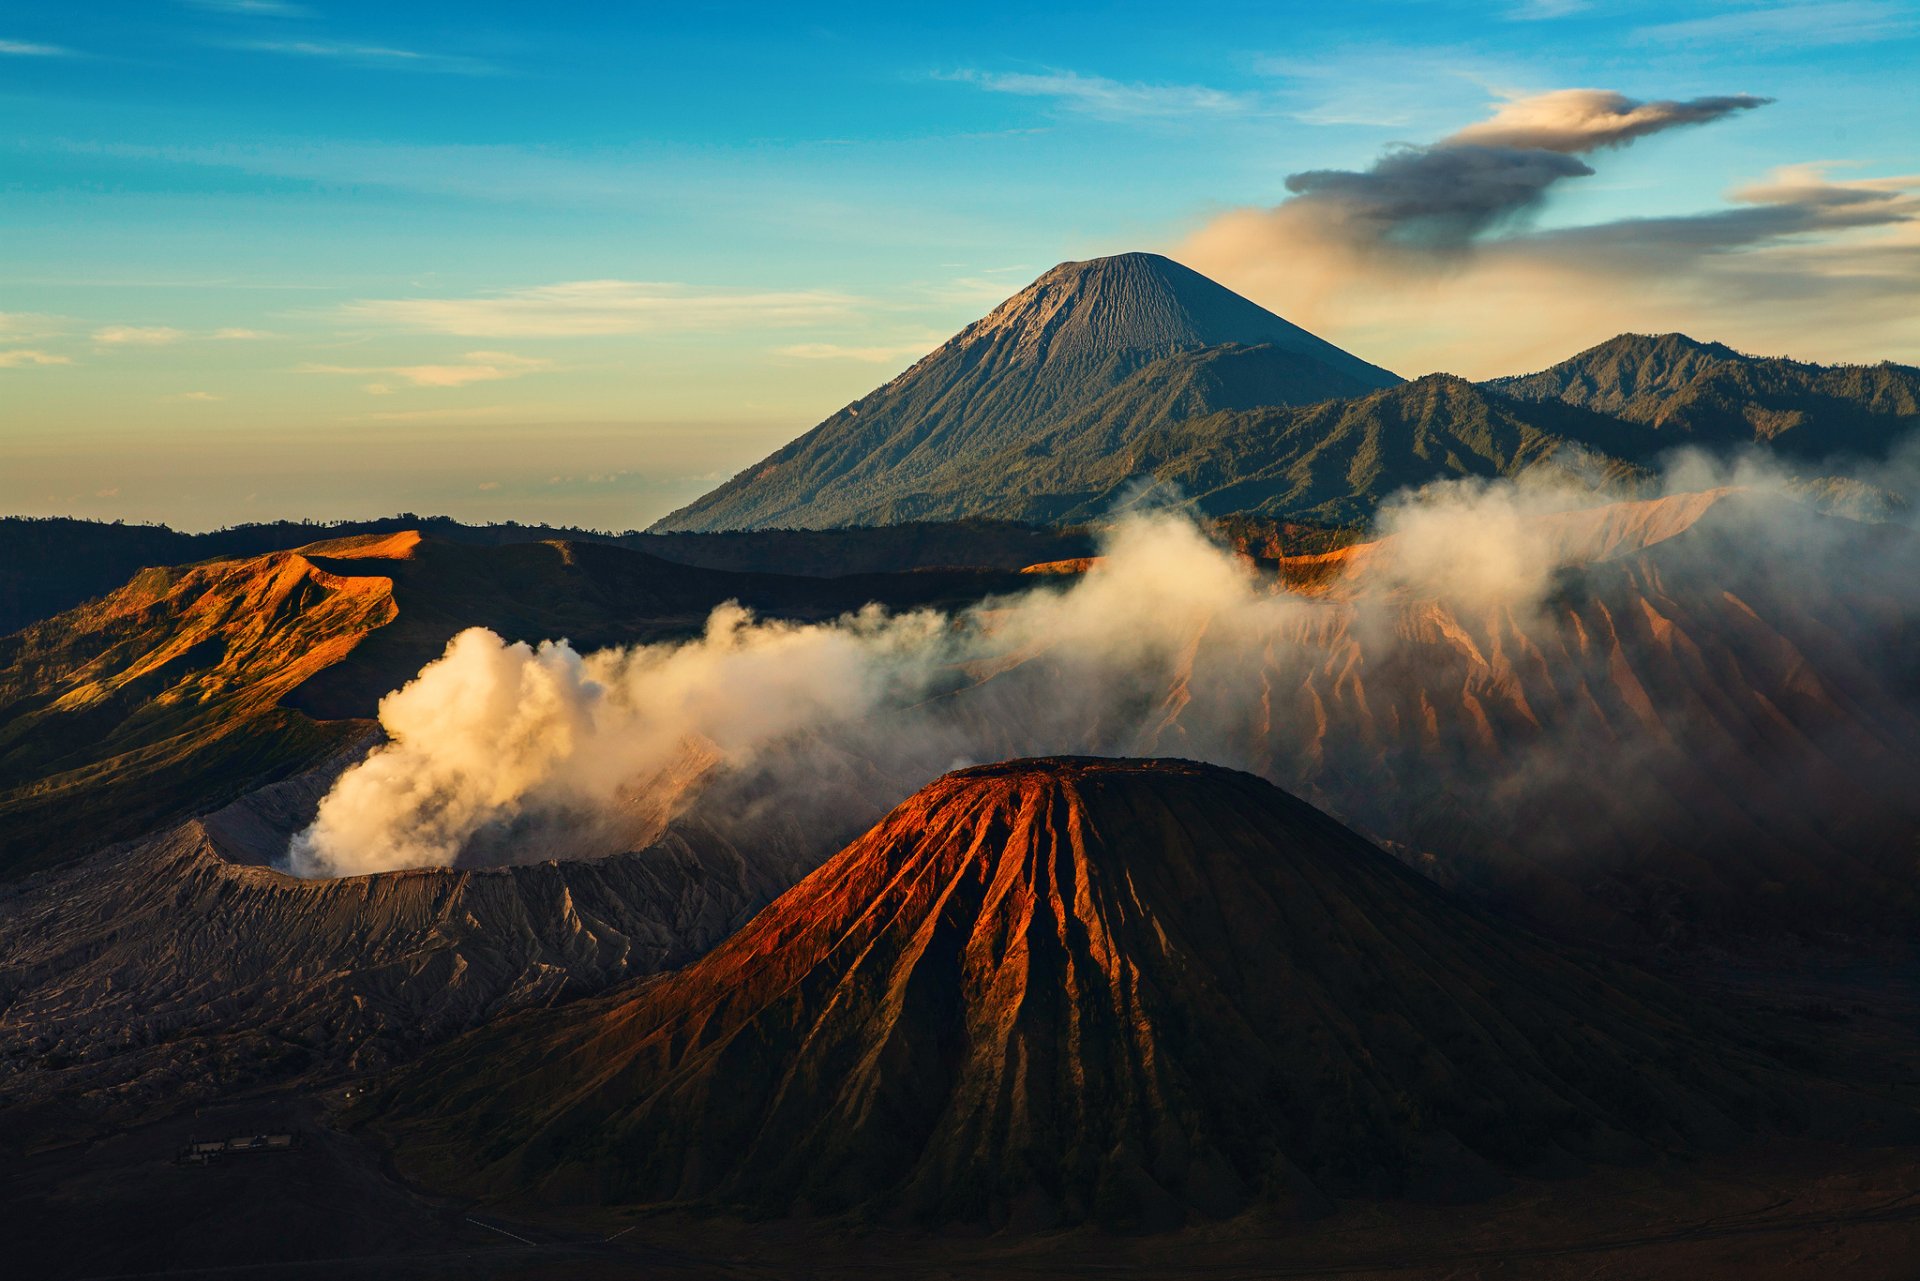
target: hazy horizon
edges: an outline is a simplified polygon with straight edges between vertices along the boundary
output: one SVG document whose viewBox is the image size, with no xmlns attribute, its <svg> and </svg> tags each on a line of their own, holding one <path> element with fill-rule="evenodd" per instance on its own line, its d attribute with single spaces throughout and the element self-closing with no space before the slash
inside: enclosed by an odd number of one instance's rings
<svg viewBox="0 0 1920 1281">
<path fill-rule="evenodd" d="M 0 220 L 0 512 L 165 521 L 187 529 L 278 517 L 354 518 L 402 510 L 619 528 L 644 527 L 871 389 L 1056 262 L 1140 249 L 1167 253 L 1366 359 L 1410 377 L 1440 369 L 1475 378 L 1537 369 L 1622 331 L 1683 331 L 1765 355 L 1920 363 L 1920 155 L 1909 93 L 1920 56 L 1920 10 L 1901 0 L 1776 5 L 1540 3 L 1215 8 L 1204 16 L 1126 5 L 1101 21 L 999 7 L 962 17 L 744 7 L 721 12 L 530 16 L 513 6 L 180 0 L 76 12 L 0 5 L 0 63 L 14 120 Z"/>
</svg>

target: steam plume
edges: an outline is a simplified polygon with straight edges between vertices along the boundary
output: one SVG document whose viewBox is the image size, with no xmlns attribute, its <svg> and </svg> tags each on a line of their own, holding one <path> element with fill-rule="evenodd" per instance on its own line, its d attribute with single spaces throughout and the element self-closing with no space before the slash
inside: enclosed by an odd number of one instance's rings
<svg viewBox="0 0 1920 1281">
<path fill-rule="evenodd" d="M 1377 834 L 1420 844 L 1517 831 L 1543 806 L 1585 805 L 1590 830 L 1626 829 L 1670 800 L 1677 771 L 1723 771 L 1701 788 L 1716 795 L 1751 788 L 1755 770 L 1843 777 L 1856 789 L 1920 749 L 1911 690 L 1898 683 L 1897 638 L 1916 612 L 1914 539 L 1904 532 L 1862 545 L 1851 522 L 1824 519 L 1783 495 L 1787 482 L 1750 463 L 1739 471 L 1696 458 L 1674 473 L 1702 491 L 1605 506 L 1560 470 L 1515 482 L 1439 485 L 1385 505 L 1376 541 L 1346 554 L 1352 568 L 1333 592 L 1292 594 L 1171 511 L 1135 513 L 1116 522 L 1093 569 L 1064 586 L 1050 583 L 955 614 L 862 612 L 824 625 L 765 621 L 723 605 L 695 640 L 579 655 L 563 642 L 509 645 L 487 631 L 469 630 L 380 709 L 391 742 L 342 778 L 290 852 L 289 868 L 306 876 L 601 855 L 643 846 L 686 815 L 789 833 L 819 854 L 938 773 L 969 761 L 1072 752 L 1181 755 L 1259 771 Z M 1636 689 L 1672 677 L 1676 643 L 1705 671 L 1725 629 L 1737 629 L 1738 680 L 1697 706 L 1684 691 L 1662 702 Z M 1684 532 L 1715 511 L 1721 533 L 1641 568 L 1606 564 Z M 1881 686 L 1869 691 L 1820 687 L 1822 658 Z M 1605 795 L 1590 795 L 1595 748 L 1609 753 Z M 1753 739 L 1789 703 L 1794 730 Z M 1756 614 L 1785 631 L 1756 649 Z M 1773 497 L 1725 503 L 1730 482 Z M 1572 599 L 1569 573 L 1592 580 Z M 1706 629 L 1676 642 L 1676 625 Z"/>
</svg>

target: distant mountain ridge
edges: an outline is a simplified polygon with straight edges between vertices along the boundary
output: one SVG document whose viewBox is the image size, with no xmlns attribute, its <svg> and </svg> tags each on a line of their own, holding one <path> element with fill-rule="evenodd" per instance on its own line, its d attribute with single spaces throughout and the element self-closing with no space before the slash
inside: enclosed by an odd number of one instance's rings
<svg viewBox="0 0 1920 1281">
<path fill-rule="evenodd" d="M 1058 265 L 897 377 L 703 498 L 656 523 L 654 531 L 852 525 L 955 518 L 970 514 L 942 495 L 982 484 L 984 460 L 1029 443 L 1053 423 L 1086 409 L 1123 384 L 1150 390 L 1162 380 L 1159 362 L 1175 361 L 1163 374 L 1185 371 L 1183 412 L 1188 415 L 1257 403 L 1310 403 L 1396 385 L 1398 377 L 1351 355 L 1179 264 L 1158 255 L 1137 253 Z M 1193 360 L 1220 366 L 1208 376 L 1193 376 Z"/>
<path fill-rule="evenodd" d="M 1560 466 L 1615 479 L 1632 478 L 1681 444 L 1723 450 L 1762 444 L 1796 466 L 1851 456 L 1882 457 L 1920 424 L 1920 369 L 1900 365 L 1826 366 L 1749 355 L 1679 334 L 1618 336 L 1544 371 L 1477 383 L 1440 373 L 1407 384 L 1172 261 L 1149 254 L 1130 254 L 1058 266 L 884 386 L 655 526 L 656 531 L 827 527 L 979 519 L 1050 523 L 1099 521 L 1140 484 L 1161 482 L 1211 516 L 1362 522 L 1391 491 L 1450 477 L 1511 477 L 1536 466 Z"/>
<path fill-rule="evenodd" d="M 1782 358 L 1748 356 L 1721 344 L 1672 333 L 1658 335 L 1622 334 L 1537 373 L 1494 379 L 1482 385 L 1499 394 L 1535 401 L 1556 400 L 1616 416 L 1660 431 L 1662 446 L 1691 443 L 1709 447 L 1731 447 L 1761 443 L 1790 456 L 1817 460 L 1842 453 L 1882 455 L 1899 439 L 1920 425 L 1920 368 L 1885 362 L 1874 365 L 1819 365 Z"/>
<path fill-rule="evenodd" d="M 416 531 L 437 541 L 482 547 L 560 541 L 619 545 L 671 562 L 708 569 L 820 577 L 956 568 L 1016 570 L 1035 562 L 1086 555 L 1093 546 L 1088 533 L 992 521 L 914 522 L 879 527 L 657 535 L 632 531 L 621 533 L 509 521 L 485 525 L 407 513 L 377 519 L 326 523 L 287 521 L 247 524 L 201 533 L 186 533 L 164 526 L 58 517 L 0 517 L 0 637 L 112 592 L 140 570 L 289 551 L 326 539 Z"/>
</svg>

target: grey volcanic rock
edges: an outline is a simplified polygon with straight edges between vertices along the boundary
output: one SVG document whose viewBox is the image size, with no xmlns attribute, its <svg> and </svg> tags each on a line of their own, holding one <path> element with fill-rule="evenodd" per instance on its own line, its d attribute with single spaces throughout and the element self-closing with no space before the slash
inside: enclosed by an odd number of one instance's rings
<svg viewBox="0 0 1920 1281">
<path fill-rule="evenodd" d="M 993 514 L 964 495 L 984 459 L 1029 442 L 1163 359 L 1210 352 L 1237 365 L 1226 404 L 1193 395 L 1180 407 L 1187 415 L 1259 404 L 1302 404 L 1360 394 L 1399 383 L 1396 376 L 1356 358 L 1179 264 L 1154 254 L 1134 253 L 1057 266 L 899 376 L 705 497 L 658 522 L 655 532 L 780 527 L 818 528 Z M 1159 379 L 1144 377 L 1139 394 L 1150 395 Z M 1245 371 L 1258 368 L 1257 389 L 1248 388 Z M 1180 374 L 1198 392 L 1210 383 Z"/>
<path fill-rule="evenodd" d="M 810 862 L 757 850 L 746 854 L 710 828 L 677 829 L 642 851 L 601 860 L 481 869 L 428 869 L 331 880 L 300 880 L 264 866 L 310 816 L 341 760 L 324 771 L 263 790 L 224 810 L 9 887 L 0 913 L 0 1139 L 88 1130 L 215 1100 L 246 1087 L 295 1079 L 324 1081 L 379 1068 L 509 1010 L 541 1005 L 686 962 L 704 952 L 809 869 Z"/>
<path fill-rule="evenodd" d="M 1097 360 L 1121 351 L 1169 352 L 1234 343 L 1245 345 L 1270 344 L 1342 372 L 1359 381 L 1388 386 L 1397 379 L 1175 261 L 1151 253 L 1130 253 L 1056 266 L 960 335 L 960 340 L 991 344 L 1002 359 L 1037 363 L 1044 360 Z"/>
</svg>

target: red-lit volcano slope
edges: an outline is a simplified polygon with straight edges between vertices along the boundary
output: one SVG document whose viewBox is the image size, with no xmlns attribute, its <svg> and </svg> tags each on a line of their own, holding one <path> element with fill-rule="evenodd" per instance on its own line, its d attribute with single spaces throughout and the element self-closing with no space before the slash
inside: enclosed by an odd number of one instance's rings
<svg viewBox="0 0 1920 1281">
<path fill-rule="evenodd" d="M 1765 1120 L 1779 1099 L 1772 1070 L 1691 1026 L 1674 997 L 1632 971 L 1585 968 L 1471 910 L 1319 812 L 1251 775 L 1185 762 L 1055 758 L 963 770 L 933 782 L 708 956 L 673 975 L 483 1029 L 434 1052 L 375 1103 L 377 1127 L 398 1141 L 402 1167 L 444 1187 L 569 1202 L 702 1204 L 757 1213 L 823 1213 L 1035 1227 L 1080 1221 L 1159 1226 L 1263 1205 L 1290 1214 L 1343 1194 L 1469 1194 L 1496 1184 L 1495 1171 L 1556 1168 L 1725 1139 Z"/>
</svg>

